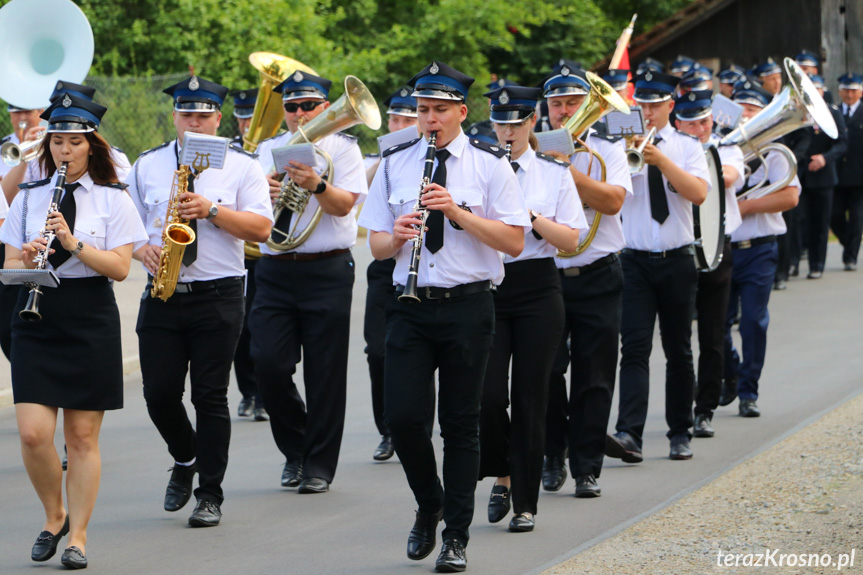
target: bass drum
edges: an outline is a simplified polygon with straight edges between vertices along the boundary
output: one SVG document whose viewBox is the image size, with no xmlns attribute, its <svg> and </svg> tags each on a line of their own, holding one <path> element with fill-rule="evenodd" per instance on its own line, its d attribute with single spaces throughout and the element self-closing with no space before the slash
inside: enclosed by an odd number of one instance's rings
<svg viewBox="0 0 863 575">
<path fill-rule="evenodd" d="M 708 145 L 705 150 L 710 176 L 711 189 L 703 203 L 699 206 L 693 206 L 696 262 L 699 270 L 706 272 L 716 270 L 722 259 L 725 237 L 725 189 L 720 158 L 716 146 Z"/>
</svg>

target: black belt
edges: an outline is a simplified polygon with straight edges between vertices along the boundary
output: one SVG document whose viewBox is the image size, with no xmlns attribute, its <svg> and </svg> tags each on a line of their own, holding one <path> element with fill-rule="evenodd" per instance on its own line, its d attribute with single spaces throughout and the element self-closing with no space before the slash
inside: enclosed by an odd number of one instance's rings
<svg viewBox="0 0 863 575">
<path fill-rule="evenodd" d="M 174 293 L 188 293 L 212 290 L 217 288 L 235 285 L 242 285 L 244 281 L 244 276 L 231 277 L 221 278 L 214 280 L 189 282 L 185 283 L 177 283 Z M 151 287 L 153 278 L 150 275 L 148 287 Z"/>
<path fill-rule="evenodd" d="M 492 287 L 491 281 L 486 280 L 459 285 L 450 288 L 434 287 L 417 287 L 417 294 L 420 299 L 432 300 L 445 299 L 451 299 L 482 292 L 490 291 Z M 404 290 L 404 286 L 398 284 L 395 289 L 397 294 L 402 294 Z"/>
<path fill-rule="evenodd" d="M 266 258 L 277 260 L 302 261 L 311 261 L 329 258 L 349 252 L 351 248 L 346 248 L 344 249 L 338 249 L 325 252 L 313 253 L 288 253 L 275 255 L 267 254 L 262 254 Z"/>
<path fill-rule="evenodd" d="M 659 251 L 653 251 L 637 250 L 628 248 L 624 249 L 624 253 L 640 257 L 655 259 L 661 259 L 673 257 L 694 256 L 694 247 L 690 245 L 685 246 L 669 250 Z"/>
<path fill-rule="evenodd" d="M 749 248 L 768 243 L 775 242 L 777 239 L 775 235 L 768 235 L 770 236 L 765 236 L 737 242 L 732 242 L 731 245 L 732 249 L 749 249 Z"/>
<path fill-rule="evenodd" d="M 618 261 L 619 258 L 617 253 L 612 253 L 586 265 L 578 267 L 565 268 L 559 270 L 562 275 L 566 277 L 577 277 L 588 272 L 609 266 Z"/>
</svg>

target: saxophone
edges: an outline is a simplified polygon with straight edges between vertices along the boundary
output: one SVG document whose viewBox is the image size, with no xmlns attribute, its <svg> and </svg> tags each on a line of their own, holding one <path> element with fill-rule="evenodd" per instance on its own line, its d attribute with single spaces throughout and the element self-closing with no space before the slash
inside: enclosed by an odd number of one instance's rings
<svg viewBox="0 0 863 575">
<path fill-rule="evenodd" d="M 174 173 L 174 177 L 162 234 L 162 244 L 159 265 L 153 280 L 151 291 L 151 296 L 166 301 L 172 296 L 175 290 L 186 246 L 195 241 L 195 231 L 188 225 L 188 220 L 182 219 L 179 214 L 179 196 L 188 191 L 188 183 L 191 172 L 189 166 L 181 165 Z"/>
</svg>

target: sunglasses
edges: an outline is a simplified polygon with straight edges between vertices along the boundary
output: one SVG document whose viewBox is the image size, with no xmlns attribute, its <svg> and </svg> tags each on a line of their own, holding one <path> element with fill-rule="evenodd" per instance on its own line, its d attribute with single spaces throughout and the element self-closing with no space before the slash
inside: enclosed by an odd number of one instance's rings
<svg viewBox="0 0 863 575">
<path fill-rule="evenodd" d="M 309 112 L 313 110 L 318 106 L 323 104 L 326 102 L 318 101 L 307 101 L 300 103 L 292 103 L 290 102 L 284 103 L 284 108 L 287 112 L 291 113 L 295 113 L 298 109 L 302 109 L 304 111 Z"/>
</svg>

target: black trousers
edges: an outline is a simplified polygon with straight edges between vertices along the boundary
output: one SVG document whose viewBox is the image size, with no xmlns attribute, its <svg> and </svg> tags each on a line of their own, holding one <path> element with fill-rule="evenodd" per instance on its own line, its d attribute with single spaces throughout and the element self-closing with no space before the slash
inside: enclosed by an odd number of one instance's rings
<svg viewBox="0 0 863 575">
<path fill-rule="evenodd" d="M 569 465 L 573 476 L 592 474 L 598 478 L 601 472 L 604 454 L 604 446 L 611 409 L 617 370 L 621 316 L 621 299 L 624 283 L 623 271 L 619 260 L 615 255 L 610 265 L 583 273 L 578 276 L 561 276 L 565 310 L 563 334 L 559 342 L 551 373 L 546 425 L 546 455 L 562 456 L 569 444 Z M 565 374 L 570 365 L 570 387 L 568 401 Z"/>
<path fill-rule="evenodd" d="M 712 417 L 714 411 L 718 406 L 724 372 L 725 330 L 733 267 L 733 257 L 730 241 L 725 241 L 721 263 L 712 272 L 698 272 L 696 301 L 699 354 L 697 376 L 697 389 L 695 399 L 695 413 Z"/>
<path fill-rule="evenodd" d="M 166 302 L 151 297 L 149 284 L 142 296 L 136 330 L 138 335 L 144 393 L 150 417 L 164 439 L 173 458 L 180 463 L 197 458 L 199 488 L 195 490 L 195 498 L 212 500 L 220 504 L 224 500 L 221 485 L 227 466 L 231 427 L 227 398 L 231 364 L 243 322 L 244 310 L 242 277 L 228 285 L 202 292 L 176 293 Z M 187 370 L 190 374 L 192 402 L 195 408 L 196 424 L 192 426 L 182 401 Z"/>
<path fill-rule="evenodd" d="M 252 337 L 252 355 L 276 444 L 288 461 L 302 461 L 305 477 L 320 478 L 332 483 L 336 471 L 345 420 L 347 367 L 354 264 L 353 256 L 349 252 L 329 258 L 311 261 L 292 261 L 263 258 L 256 265 L 256 295 L 250 318 Z M 306 403 L 305 405 L 292 378 L 302 357 Z"/>
<path fill-rule="evenodd" d="M 364 323 L 364 335 L 371 387 L 373 413 L 375 424 L 380 435 L 387 436 L 389 432 L 384 418 L 383 395 L 386 323 L 385 312 L 386 304 L 395 292 L 392 276 L 395 265 L 395 259 L 389 259 L 383 261 L 373 260 L 367 268 L 367 281 L 368 287 L 366 295 Z"/>
<path fill-rule="evenodd" d="M 258 386 L 254 363 L 252 359 L 250 350 L 251 340 L 251 335 L 248 324 L 250 314 L 256 291 L 255 284 L 255 272 L 256 260 L 246 259 L 244 263 L 247 271 L 245 301 L 245 317 L 240 337 L 234 357 L 234 371 L 239 389 L 244 399 L 255 399 L 257 406 L 263 406 L 263 400 Z"/>
<path fill-rule="evenodd" d="M 695 379 L 691 343 L 691 335 L 698 273 L 692 256 L 684 256 L 654 259 L 636 256 L 624 250 L 622 257 L 624 275 L 623 306 L 621 330 L 620 400 L 617 430 L 631 434 L 640 447 L 642 443 L 644 427 L 648 409 L 649 381 L 649 363 L 655 324 L 658 316 L 662 344 L 666 359 L 665 404 L 669 438 L 684 434 L 691 436 L 693 392 Z"/>
<path fill-rule="evenodd" d="M 457 538 L 466 544 L 469 538 L 469 527 L 474 513 L 474 494 L 479 470 L 479 423 L 482 386 L 494 331 L 494 304 L 491 292 L 482 292 L 445 300 L 423 300 L 416 304 L 400 303 L 395 296 L 389 300 L 386 311 L 387 319 L 385 386 L 384 390 L 385 416 L 397 454 L 421 512 L 434 513 L 443 508 L 444 539 Z M 443 486 L 438 475 L 434 448 L 427 428 L 429 407 L 435 400 L 432 378 L 435 368 L 439 371 L 438 418 L 444 443 Z"/>
<path fill-rule="evenodd" d="M 11 348 L 12 342 L 11 325 L 12 319 L 19 293 L 22 288 L 20 285 L 6 285 L 0 284 L 0 347 L 7 359 L 11 360 Z M 5 247 L 1 243 L 0 248 Z"/>
<path fill-rule="evenodd" d="M 831 227 L 843 247 L 843 263 L 857 263 L 858 256 L 863 230 L 863 187 L 836 187 L 834 194 Z"/>
<path fill-rule="evenodd" d="M 789 210 L 782 213 L 782 216 L 786 224 L 787 233 L 777 235 L 778 261 L 774 281 L 788 280 L 789 276 L 791 261 L 791 246 L 792 238 L 797 237 L 798 232 L 796 220 L 794 216 L 794 210 Z"/>
<path fill-rule="evenodd" d="M 792 259 L 792 264 L 799 265 L 801 251 L 805 249 L 808 253 L 809 271 L 823 271 L 825 265 L 834 191 L 834 187 L 805 187 L 802 192 L 800 204 L 795 209 L 798 213 L 800 233 L 796 259 Z"/>
<path fill-rule="evenodd" d="M 553 362 L 564 327 L 564 309 L 559 276 L 553 257 L 505 264 L 505 278 L 495 294 L 495 333 L 484 381 L 480 425 L 480 464 L 479 477 L 511 477 L 513 509 L 515 513 L 527 512 L 536 514 L 542 470 L 549 379 Z M 510 383 L 510 361 L 512 365 L 512 378 Z"/>
</svg>

